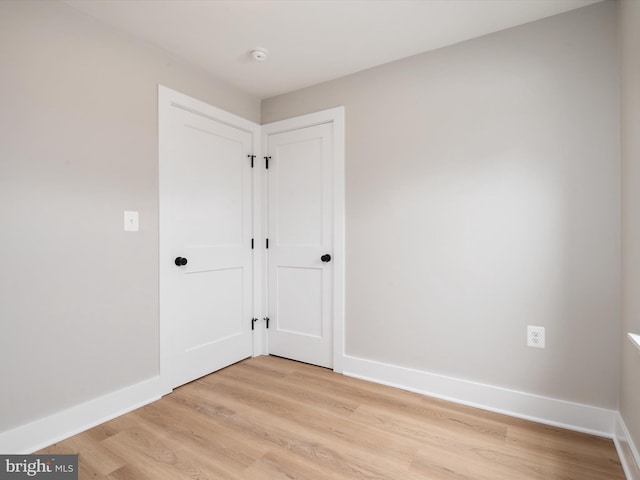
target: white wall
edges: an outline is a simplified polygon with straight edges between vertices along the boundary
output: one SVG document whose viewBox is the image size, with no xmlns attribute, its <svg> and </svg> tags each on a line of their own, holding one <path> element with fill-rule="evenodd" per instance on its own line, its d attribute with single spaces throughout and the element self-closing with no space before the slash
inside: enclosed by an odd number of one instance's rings
<svg viewBox="0 0 640 480">
<path fill-rule="evenodd" d="M 640 354 L 626 337 L 627 332 L 640 333 L 640 127 L 640 3 L 635 0 L 622 0 L 620 4 L 619 20 L 621 53 L 621 147 L 622 169 L 622 252 L 623 256 L 622 283 L 622 322 L 620 412 L 635 444 L 636 448 L 640 448 Z"/>
<path fill-rule="evenodd" d="M 340 105 L 346 106 L 346 245 L 346 350 L 349 355 L 590 405 L 616 409 L 619 377 L 620 202 L 618 77 L 615 2 L 605 2 L 262 101 L 262 123 Z M 527 324 L 546 326 L 547 348 L 542 350 L 525 347 Z"/>
<path fill-rule="evenodd" d="M 216 80 L 200 70 L 151 45 L 109 28 L 59 2 L 21 2 L 0 2 L 0 246 L 4 255 L 0 272 L 0 432 L 154 376 L 158 374 L 158 290 L 157 83 L 165 85 L 257 122 L 259 118 L 260 101 Z M 140 233 L 123 233 L 123 210 L 140 211 Z"/>
</svg>

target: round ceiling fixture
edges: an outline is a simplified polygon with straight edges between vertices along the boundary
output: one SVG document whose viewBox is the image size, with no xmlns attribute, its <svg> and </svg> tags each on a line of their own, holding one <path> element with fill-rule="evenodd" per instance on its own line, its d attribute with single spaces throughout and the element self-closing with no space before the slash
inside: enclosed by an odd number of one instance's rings
<svg viewBox="0 0 640 480">
<path fill-rule="evenodd" d="M 260 47 L 256 47 L 249 52 L 251 56 L 254 60 L 262 62 L 266 60 L 268 55 L 268 50 L 264 48 Z"/>
</svg>

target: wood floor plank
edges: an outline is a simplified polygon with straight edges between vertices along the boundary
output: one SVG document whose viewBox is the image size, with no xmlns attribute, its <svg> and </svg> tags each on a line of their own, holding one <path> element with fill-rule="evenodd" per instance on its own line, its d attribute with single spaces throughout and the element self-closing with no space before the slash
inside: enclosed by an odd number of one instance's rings
<svg viewBox="0 0 640 480">
<path fill-rule="evenodd" d="M 293 479 L 303 480 L 324 479 L 345 478 L 336 476 L 315 463 L 307 461 L 294 453 L 286 450 L 272 450 L 266 454 L 255 464 L 245 471 L 245 478 L 256 480 L 286 480 Z"/>
<path fill-rule="evenodd" d="M 506 437 L 506 427 L 496 429 L 494 425 L 486 426 L 480 421 L 470 424 L 466 422 L 457 422 L 450 418 L 440 418 L 436 420 L 428 417 L 424 418 L 407 411 L 393 411 L 386 408 L 377 408 L 372 406 L 364 405 L 357 410 L 352 417 L 353 421 L 368 425 L 375 425 L 381 432 L 393 432 L 418 443 L 438 443 L 454 441 L 477 445 L 504 445 Z"/>
<path fill-rule="evenodd" d="M 150 476 L 152 472 L 147 472 L 135 465 L 131 464 L 128 464 L 114 471 L 105 478 L 111 480 L 154 480 L 154 477 Z M 79 478 L 83 478 L 82 476 Z"/>
<path fill-rule="evenodd" d="M 242 477 L 236 475 L 231 469 L 221 468 L 207 461 L 209 457 L 192 454 L 181 442 L 165 432 L 159 433 L 155 430 L 142 426 L 126 430 L 102 442 L 107 449 L 128 460 L 128 463 L 141 469 L 153 478 L 191 479 L 196 478 L 228 478 L 232 480 L 240 480 Z"/>
<path fill-rule="evenodd" d="M 235 368 L 222 370 L 214 377 L 205 377 L 198 382 L 209 386 L 219 378 L 230 378 L 245 383 L 249 386 L 256 387 L 262 387 L 266 390 L 300 402 L 304 402 L 305 406 L 318 408 L 337 415 L 348 417 L 358 408 L 359 402 L 353 400 L 345 401 L 344 395 L 330 395 L 321 388 L 315 388 L 307 382 L 295 383 L 290 376 L 281 376 L 275 377 L 264 374 L 271 370 L 258 363 L 243 362 Z"/>
<path fill-rule="evenodd" d="M 79 471 L 94 472 L 99 475 L 106 475 L 128 463 L 125 459 L 103 448 L 102 443 L 94 441 L 91 437 L 90 431 L 86 431 L 70 438 L 56 445 L 53 452 L 51 446 L 48 450 L 48 453 L 70 453 L 79 455 Z"/>
<path fill-rule="evenodd" d="M 351 458 L 352 463 L 359 460 L 362 465 L 384 464 L 383 470 L 407 471 L 416 444 L 395 436 L 383 434 L 367 425 L 354 422 L 326 413 L 321 409 L 312 407 L 290 398 L 269 392 L 258 386 L 251 387 L 238 384 L 232 380 L 221 378 L 214 389 L 218 394 L 230 395 L 235 404 L 244 403 L 247 409 L 252 410 L 251 414 L 263 415 L 267 416 L 267 424 L 277 423 L 305 437 L 308 441 L 313 439 L 324 444 L 331 444 L 334 451 L 349 450 L 356 441 L 360 450 Z"/>
<path fill-rule="evenodd" d="M 241 438 L 235 428 L 230 428 L 216 421 L 216 416 L 211 417 L 198 412 L 192 401 L 184 402 L 184 392 L 177 392 L 170 397 L 170 402 L 150 406 L 141 410 L 138 415 L 163 430 L 169 432 L 172 437 L 189 446 L 195 453 L 204 451 L 210 456 L 240 471 L 252 464 L 263 455 L 268 452 L 270 447 L 254 441 L 249 442 L 246 438 Z"/>
<path fill-rule="evenodd" d="M 280 479 L 337 480 L 365 479 L 370 480 L 624 480 L 624 475 L 612 441 L 476 409 L 340 375 L 326 369 L 275 357 L 257 357 L 239 363 L 183 386 L 156 402 L 42 450 L 47 453 L 80 453 L 79 475 L 81 480 L 222 480 L 276 480 Z"/>
<path fill-rule="evenodd" d="M 387 455 L 380 451 L 379 445 L 371 444 L 365 446 L 361 445 L 357 451 L 352 449 L 353 442 L 346 439 L 330 423 L 318 421 L 314 413 L 305 416 L 291 403 L 245 389 L 241 389 L 221 382 L 217 384 L 215 389 L 216 395 L 226 397 L 228 401 L 240 406 L 242 414 L 227 420 L 231 421 L 242 422 L 243 431 L 251 432 L 254 436 L 271 443 L 273 447 L 289 451 L 335 475 L 340 475 L 344 478 L 367 478 L 405 479 L 401 472 L 408 470 L 408 464 L 405 460 Z M 344 452 L 350 452 L 347 457 Z"/>
<path fill-rule="evenodd" d="M 132 427 L 136 425 L 137 419 L 132 415 L 124 415 L 97 426 L 83 433 L 96 442 L 99 442 L 122 431 Z"/>
<path fill-rule="evenodd" d="M 554 427 L 541 425 L 533 427 L 531 425 L 519 426 L 513 425 L 508 428 L 506 446 L 513 452 L 531 457 L 544 464 L 554 462 L 565 466 L 570 469 L 580 468 L 584 473 L 582 477 L 586 480 L 593 478 L 598 479 L 611 472 L 618 472 L 609 477 L 613 480 L 625 478 L 621 470 L 615 468 L 619 463 L 619 458 L 615 449 L 610 449 L 611 440 L 591 435 L 568 431 Z M 575 445 L 579 443 L 581 449 L 569 448 L 568 444 Z"/>
</svg>

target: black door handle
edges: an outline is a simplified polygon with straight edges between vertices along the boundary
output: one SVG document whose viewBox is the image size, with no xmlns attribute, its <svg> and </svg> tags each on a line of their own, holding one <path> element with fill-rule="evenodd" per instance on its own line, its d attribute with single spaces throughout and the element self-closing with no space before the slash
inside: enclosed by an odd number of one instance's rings
<svg viewBox="0 0 640 480">
<path fill-rule="evenodd" d="M 175 265 L 178 266 L 183 266 L 187 264 L 188 263 L 187 258 L 181 257 L 176 257 L 174 261 Z"/>
<path fill-rule="evenodd" d="M 321 261 L 326 263 L 331 261 L 331 255 L 327 254 L 325 254 L 321 256 Z"/>
</svg>

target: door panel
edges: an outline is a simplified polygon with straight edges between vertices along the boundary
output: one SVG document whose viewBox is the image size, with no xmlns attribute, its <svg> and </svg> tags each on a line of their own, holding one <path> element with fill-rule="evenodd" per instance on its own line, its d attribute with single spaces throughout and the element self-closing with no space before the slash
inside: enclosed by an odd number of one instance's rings
<svg viewBox="0 0 640 480">
<path fill-rule="evenodd" d="M 271 158 L 268 174 L 268 309 L 271 322 L 268 333 L 269 353 L 331 368 L 333 362 L 332 263 L 323 263 L 320 258 L 324 254 L 333 254 L 332 175 L 332 125 L 324 124 L 271 135 L 268 136 L 268 151 Z"/>
<path fill-rule="evenodd" d="M 323 280 L 323 270 L 320 268 L 278 267 L 276 271 L 278 298 L 279 303 L 276 308 L 278 316 L 277 327 L 279 331 L 295 334 L 305 335 L 317 338 L 323 338 L 323 312 L 322 297 L 316 293 L 324 291 Z M 296 302 L 288 301 L 292 298 L 297 298 Z"/>
<path fill-rule="evenodd" d="M 184 137 L 181 144 L 183 148 L 182 159 L 175 174 L 175 180 L 181 191 L 189 193 L 178 198 L 179 221 L 186 238 L 202 241 L 210 246 L 233 245 L 241 246 L 244 232 L 245 191 L 250 185 L 243 185 L 243 175 L 246 165 L 243 152 L 247 147 L 241 142 L 250 140 L 232 131 L 213 133 L 220 129 L 210 125 L 208 130 L 197 128 L 186 122 L 183 127 Z M 187 117 L 189 113 L 185 112 L 180 116 Z"/>
<path fill-rule="evenodd" d="M 219 270 L 215 272 L 209 271 L 202 271 L 186 274 L 184 279 L 185 289 L 185 303 L 190 306 L 191 313 L 190 322 L 190 328 L 182 330 L 186 351 L 191 351 L 211 344 L 234 335 L 242 334 L 243 328 L 242 294 L 243 286 L 243 269 L 239 268 Z M 211 292 L 217 292 L 213 296 Z"/>
<path fill-rule="evenodd" d="M 272 183 L 275 189 L 276 214 L 273 218 L 277 231 L 276 236 L 279 247 L 300 245 L 323 246 L 323 164 L 322 137 L 319 137 L 278 144 L 276 152 L 277 166 L 272 176 L 276 177 Z M 283 141 L 282 137 L 273 138 L 274 142 Z"/>
<path fill-rule="evenodd" d="M 169 109 L 160 161 L 161 315 L 163 343 L 163 376 L 172 388 L 252 355 L 253 350 L 251 329 L 253 278 L 251 241 L 252 233 L 252 193 L 251 170 L 247 157 L 253 150 L 253 133 L 224 124 L 204 115 L 173 106 Z M 175 257 L 187 258 L 187 265 L 177 267 L 174 262 Z"/>
</svg>

